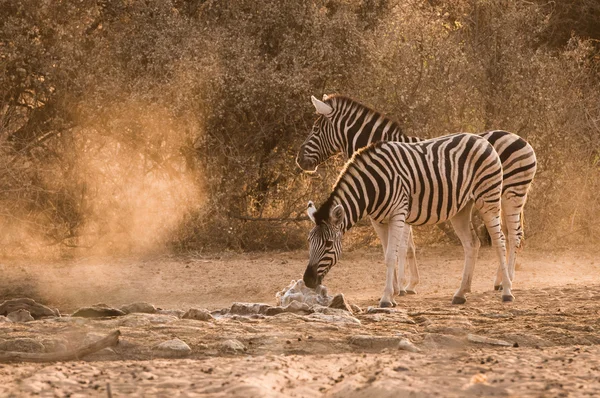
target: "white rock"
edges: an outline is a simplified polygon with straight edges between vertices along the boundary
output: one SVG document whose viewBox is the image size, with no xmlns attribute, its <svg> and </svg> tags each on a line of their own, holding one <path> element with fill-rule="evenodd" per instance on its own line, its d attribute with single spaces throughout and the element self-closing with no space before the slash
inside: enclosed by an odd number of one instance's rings
<svg viewBox="0 0 600 398">
<path fill-rule="evenodd" d="M 276 294 L 277 305 L 284 307 L 295 301 L 302 302 L 311 305 L 320 304 L 318 305 L 327 306 L 331 303 L 332 297 L 327 294 L 327 288 L 321 284 L 315 289 L 307 288 L 303 280 L 292 280 L 288 286 Z"/>
</svg>

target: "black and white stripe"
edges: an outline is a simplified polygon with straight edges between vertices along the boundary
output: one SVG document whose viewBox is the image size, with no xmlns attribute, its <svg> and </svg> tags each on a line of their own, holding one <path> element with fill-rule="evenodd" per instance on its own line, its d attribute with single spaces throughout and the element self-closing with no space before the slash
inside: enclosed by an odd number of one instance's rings
<svg viewBox="0 0 600 398">
<path fill-rule="evenodd" d="M 302 145 L 297 157 L 297 163 L 303 170 L 314 171 L 323 162 L 333 155 L 342 152 L 349 158 L 358 150 L 374 142 L 383 141 L 393 141 L 413 143 L 423 141 L 421 138 L 405 136 L 398 123 L 350 98 L 338 95 L 324 96 L 323 102 L 312 97 L 312 101 L 319 115 L 310 134 Z M 537 165 L 534 150 L 527 142 L 517 135 L 504 131 L 491 131 L 479 135 L 489 141 L 499 155 L 503 168 L 502 212 L 503 227 L 508 240 L 509 272 L 512 280 L 516 261 L 516 252 L 523 238 L 522 215 L 528 191 L 535 174 Z M 412 292 L 418 283 L 418 273 L 414 256 L 414 245 L 411 245 L 411 278 L 405 291 Z M 501 269 L 498 269 L 494 287 L 500 288 Z M 403 292 L 403 288 L 396 286 L 396 291 Z"/>
<path fill-rule="evenodd" d="M 318 210 L 309 202 L 308 215 L 316 223 L 309 235 L 309 263 L 303 279 L 308 287 L 316 287 L 340 257 L 342 235 L 363 217 L 368 216 L 379 226 L 385 249 L 385 262 L 387 269 L 386 286 L 380 305 L 384 307 L 393 305 L 394 277 L 397 263 L 402 274 L 409 242 L 410 225 L 436 224 L 447 220 L 451 221 L 465 249 L 465 266 L 461 286 L 454 296 L 453 303 L 463 303 L 470 288 L 479 243 L 471 225 L 471 210 L 473 206 L 479 211 L 492 238 L 503 274 L 503 297 L 505 301 L 512 300 L 510 280 L 506 264 L 505 241 L 500 225 L 500 201 L 502 189 L 502 167 L 499 156 L 487 140 L 479 136 L 471 134 L 456 134 L 416 143 L 379 142 L 357 151 L 346 165 L 327 200 Z"/>
</svg>

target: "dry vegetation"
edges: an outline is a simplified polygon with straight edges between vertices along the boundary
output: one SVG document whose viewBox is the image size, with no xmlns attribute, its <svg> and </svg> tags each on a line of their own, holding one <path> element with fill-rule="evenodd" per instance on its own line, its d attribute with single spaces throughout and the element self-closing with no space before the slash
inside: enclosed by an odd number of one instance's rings
<svg viewBox="0 0 600 398">
<path fill-rule="evenodd" d="M 352 96 L 399 119 L 408 134 L 430 137 L 458 131 L 478 132 L 496 127 L 516 132 L 530 141 L 538 153 L 539 170 L 526 210 L 526 231 L 531 243 L 555 245 L 597 241 L 600 179 L 600 45 L 600 4 L 591 0 L 561 2 L 480 0 L 418 1 L 368 0 L 291 2 L 242 0 L 234 2 L 183 0 L 49 2 L 0 0 L 0 249 L 5 256 L 143 251 L 167 248 L 178 250 L 252 250 L 300 248 L 305 246 L 306 226 L 301 222 L 268 222 L 261 219 L 294 219 L 302 215 L 307 199 L 322 199 L 339 170 L 339 159 L 324 166 L 316 176 L 301 175 L 294 164 L 294 154 L 314 119 L 308 96 L 336 92 Z M 355 243 L 370 243 L 374 238 L 368 227 L 351 236 Z M 419 230 L 419 240 L 439 241 L 437 230 Z"/>
</svg>

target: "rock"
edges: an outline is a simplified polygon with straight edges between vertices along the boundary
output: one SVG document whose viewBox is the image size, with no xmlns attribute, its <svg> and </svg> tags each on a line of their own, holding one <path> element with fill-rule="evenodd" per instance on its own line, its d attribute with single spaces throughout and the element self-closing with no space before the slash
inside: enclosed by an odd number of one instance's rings
<svg viewBox="0 0 600 398">
<path fill-rule="evenodd" d="M 134 313 L 148 313 L 152 314 L 158 312 L 155 306 L 149 303 L 143 302 L 138 302 L 122 306 L 120 310 L 127 314 Z"/>
<path fill-rule="evenodd" d="M 232 305 L 230 311 L 229 309 L 229 314 L 242 315 L 265 314 L 268 309 L 273 307 L 269 305 L 261 303 L 237 303 L 237 302 Z"/>
<path fill-rule="evenodd" d="M 350 304 L 350 306 L 352 310 L 353 313 L 358 314 L 362 313 L 363 311 L 360 307 L 354 304 Z"/>
<path fill-rule="evenodd" d="M 13 351 L 18 352 L 39 353 L 44 352 L 45 348 L 43 344 L 34 339 L 28 338 L 14 338 L 16 339 L 11 339 L 0 342 L 0 351 Z"/>
<path fill-rule="evenodd" d="M 63 352 L 68 350 L 68 344 L 66 339 L 60 338 L 45 338 L 41 340 L 41 342 L 45 348 L 45 352 L 50 353 Z"/>
<path fill-rule="evenodd" d="M 157 345 L 153 348 L 153 352 L 157 355 L 164 358 L 181 358 L 187 356 L 191 353 L 191 349 L 185 342 L 181 340 L 176 338 L 176 339 L 166 341 L 161 343 Z"/>
<path fill-rule="evenodd" d="M 417 347 L 409 340 L 405 338 L 401 338 L 398 348 L 406 351 L 413 352 L 420 352 L 421 350 Z"/>
<path fill-rule="evenodd" d="M 340 309 L 347 311 L 352 314 L 354 312 L 353 311 L 350 305 L 346 300 L 343 294 L 341 293 L 333 297 L 329 306 L 329 307 L 333 308 Z"/>
<path fill-rule="evenodd" d="M 12 323 L 12 321 L 5 316 L 0 315 L 0 323 Z"/>
<path fill-rule="evenodd" d="M 392 308 L 385 308 L 369 306 L 367 309 L 366 313 L 369 314 L 387 314 L 395 312 L 396 311 Z"/>
<path fill-rule="evenodd" d="M 186 311 L 176 309 L 174 310 L 157 309 L 156 313 L 159 314 L 164 315 L 168 315 L 173 316 L 179 318 L 181 318 L 185 312 Z"/>
<path fill-rule="evenodd" d="M 331 315 L 319 313 L 314 313 L 304 317 L 303 319 L 310 321 L 315 321 L 327 323 L 341 323 L 346 324 L 350 326 L 361 326 L 361 321 L 344 311 L 342 315 Z"/>
<path fill-rule="evenodd" d="M 327 315 L 348 316 L 350 312 L 340 309 L 336 308 L 326 307 L 318 305 L 314 305 L 316 306 L 311 307 L 312 311 L 316 313 L 319 313 Z"/>
<path fill-rule="evenodd" d="M 108 317 L 121 316 L 125 315 L 125 312 L 115 308 L 110 307 L 104 304 L 99 304 L 89 307 L 83 307 L 74 312 L 71 316 L 74 317 L 95 318 L 98 317 Z"/>
<path fill-rule="evenodd" d="M 327 294 L 327 289 L 325 286 L 321 285 L 314 289 L 306 287 L 303 280 L 297 280 L 299 281 L 292 280 L 288 286 L 276 294 L 277 305 L 285 307 L 294 301 L 306 303 L 309 305 L 315 305 L 317 304 L 327 306 L 331 303 L 332 297 Z"/>
<path fill-rule="evenodd" d="M 179 320 L 179 318 L 175 316 L 171 315 L 162 315 L 155 314 L 151 315 L 148 315 L 148 318 L 151 324 L 165 324 L 173 322 Z"/>
<path fill-rule="evenodd" d="M 207 309 L 198 309 L 192 308 L 187 311 L 182 317 L 184 319 L 191 319 L 203 321 L 207 321 L 214 320 L 214 318 Z"/>
<path fill-rule="evenodd" d="M 270 316 L 276 315 L 282 313 L 308 314 L 313 312 L 310 306 L 306 303 L 297 301 L 294 301 L 284 307 L 271 307 L 266 310 L 265 315 Z"/>
<path fill-rule="evenodd" d="M 10 321 L 17 323 L 22 323 L 32 321 L 35 319 L 31 316 L 30 312 L 24 309 L 19 309 L 8 314 L 7 317 Z"/>
<path fill-rule="evenodd" d="M 0 315 L 6 315 L 9 313 L 23 309 L 23 310 L 27 310 L 34 319 L 39 319 L 45 317 L 59 317 L 60 313 L 56 310 L 53 310 L 48 307 L 38 303 L 31 299 L 27 298 L 18 298 L 4 301 L 0 306 Z"/>
<path fill-rule="evenodd" d="M 232 353 L 237 353 L 245 351 L 247 349 L 243 343 L 236 339 L 231 339 L 225 341 L 221 343 L 220 349 L 225 352 Z"/>
<path fill-rule="evenodd" d="M 349 340 L 350 344 L 363 348 L 374 349 L 380 350 L 388 348 L 389 349 L 395 349 L 399 347 L 402 338 L 394 336 L 381 336 L 359 335 L 354 335 L 356 336 L 351 336 Z"/>
<path fill-rule="evenodd" d="M 88 345 L 94 343 L 99 340 L 100 340 L 105 337 L 105 334 L 100 333 L 96 332 L 90 332 L 88 333 L 87 333 L 83 340 L 82 344 L 84 345 Z"/>
</svg>

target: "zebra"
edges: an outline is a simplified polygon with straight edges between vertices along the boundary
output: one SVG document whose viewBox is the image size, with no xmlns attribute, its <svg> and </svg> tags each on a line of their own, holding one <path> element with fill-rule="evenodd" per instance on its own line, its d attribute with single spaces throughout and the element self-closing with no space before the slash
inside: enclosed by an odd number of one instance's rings
<svg viewBox="0 0 600 398">
<path fill-rule="evenodd" d="M 350 98 L 339 95 L 325 95 L 322 102 L 312 95 L 311 99 L 318 115 L 311 132 L 301 146 L 296 159 L 297 166 L 306 171 L 316 171 L 318 165 L 341 151 L 348 159 L 359 149 L 377 141 L 393 141 L 413 143 L 423 141 L 423 139 L 404 135 L 398 123 L 382 114 L 369 108 Z M 523 210 L 527 197 L 527 193 L 536 172 L 537 165 L 535 153 L 530 144 L 515 134 L 499 130 L 478 134 L 490 142 L 499 155 L 503 166 L 502 217 L 502 227 L 508 241 L 508 257 L 509 277 L 514 278 L 517 250 L 523 238 Z M 409 265 L 411 277 L 406 287 L 400 285 L 399 279 L 395 283 L 396 294 L 415 293 L 415 287 L 420 281 L 416 262 L 414 241 L 410 233 L 409 238 Z M 502 271 L 498 269 L 494 283 L 495 290 L 501 289 Z M 379 237 L 383 242 L 386 238 L 376 222 L 372 222 Z"/>
<path fill-rule="evenodd" d="M 307 212 L 309 217 L 315 224 L 309 234 L 309 262 L 303 277 L 306 286 L 314 288 L 321 284 L 324 277 L 337 262 L 342 252 L 342 235 L 367 214 L 381 228 L 385 250 L 386 284 L 379 306 L 384 307 L 394 306 L 394 277 L 397 266 L 402 276 L 407 252 L 411 225 L 435 224 L 450 220 L 464 248 L 465 258 L 462 281 L 452 300 L 452 304 L 464 304 L 466 293 L 470 292 L 473 272 L 480 244 L 471 222 L 472 207 L 476 208 L 481 215 L 495 247 L 502 275 L 502 301 L 513 301 L 512 284 L 506 263 L 505 238 L 500 225 L 500 216 L 502 184 L 502 163 L 492 145 L 483 137 L 465 132 L 416 143 L 378 142 L 357 151 L 346 164 L 327 200 L 318 209 L 309 201 Z"/>
</svg>

